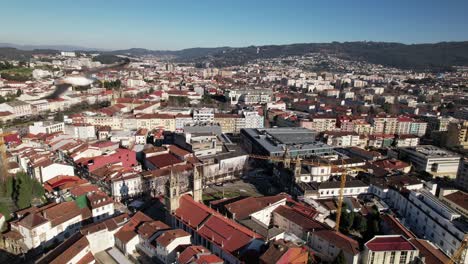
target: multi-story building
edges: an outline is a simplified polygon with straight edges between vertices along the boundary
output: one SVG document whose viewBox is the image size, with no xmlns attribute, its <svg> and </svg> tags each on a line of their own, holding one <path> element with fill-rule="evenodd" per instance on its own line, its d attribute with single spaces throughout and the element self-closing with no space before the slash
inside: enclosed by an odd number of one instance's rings
<svg viewBox="0 0 468 264">
<path fill-rule="evenodd" d="M 235 133 L 237 120 L 241 118 L 239 115 L 233 114 L 214 114 L 214 123 L 215 123 L 219 124 L 221 128 L 223 133 Z"/>
<path fill-rule="evenodd" d="M 22 240 L 28 249 L 32 249 L 41 246 L 46 246 L 54 244 L 54 240 L 61 241 L 77 232 L 81 226 L 82 221 L 86 219 L 86 211 L 82 211 L 74 201 L 53 204 L 39 208 L 33 207 L 17 212 L 19 220 L 11 224 L 11 229 L 22 235 Z"/>
<path fill-rule="evenodd" d="M 245 126 L 242 128 L 263 128 L 264 126 L 264 117 L 261 115 L 256 111 L 243 111 L 243 115 L 245 120 Z M 237 131 L 240 131 L 241 128 L 240 129 L 238 126 Z"/>
<path fill-rule="evenodd" d="M 366 242 L 364 246 L 364 250 L 363 263 L 368 264 L 384 263 L 387 264 L 405 264 L 414 263 L 415 259 L 419 256 L 419 250 L 406 238 L 400 235 L 379 235 Z"/>
<path fill-rule="evenodd" d="M 371 118 L 370 120 L 373 127 L 373 133 L 376 134 L 394 134 L 397 132 L 398 122 L 398 118 L 384 115 L 379 115 Z"/>
<path fill-rule="evenodd" d="M 411 126 L 411 124 L 415 121 L 411 118 L 407 117 L 399 117 L 398 120 L 398 124 L 396 134 L 400 135 L 405 134 L 410 134 Z"/>
<path fill-rule="evenodd" d="M 455 178 L 457 174 L 460 162 L 460 156 L 456 154 L 446 150 L 430 145 L 421 145 L 416 147 L 400 148 L 399 151 L 399 158 L 409 160 L 415 168 L 416 170 L 423 171 L 427 172 L 435 176 L 447 176 L 453 178 Z"/>
<path fill-rule="evenodd" d="M 456 181 L 459 186 L 465 190 L 468 190 L 468 159 L 466 158 L 465 158 L 461 160 L 457 176 Z"/>
<path fill-rule="evenodd" d="M 330 131 L 332 132 L 324 132 L 323 137 L 324 137 L 326 141 L 324 142 L 328 144 L 328 145 L 340 147 L 349 147 L 354 146 L 362 148 L 365 148 L 367 145 L 367 139 L 361 136 L 354 132 Z"/>
<path fill-rule="evenodd" d="M 453 122 L 448 125 L 447 133 L 446 138 L 446 146 L 448 147 L 452 147 L 461 149 L 466 150 L 468 149 L 468 121 L 464 121 L 459 123 Z"/>
<path fill-rule="evenodd" d="M 241 130 L 241 139 L 242 143 L 249 153 L 279 157 L 284 155 L 286 150 L 287 150 L 290 156 L 293 157 L 326 156 L 333 155 L 333 151 L 331 146 L 315 140 L 315 133 L 312 131 L 304 128 L 292 127 L 287 128 L 252 129 L 249 128 Z"/>
<path fill-rule="evenodd" d="M 410 129 L 409 134 L 417 135 L 417 136 L 421 137 L 425 135 L 427 131 L 427 126 L 429 125 L 425 122 L 421 121 L 413 121 L 410 126 Z"/>
<path fill-rule="evenodd" d="M 456 119 L 452 117 L 432 116 L 423 116 L 422 119 L 428 123 L 427 127 L 427 131 L 428 133 L 435 132 L 440 132 L 447 131 L 449 123 L 457 121 L 456 120 Z"/>
<path fill-rule="evenodd" d="M 77 125 L 66 126 L 65 130 L 67 131 L 67 134 L 69 134 L 76 138 L 83 139 L 83 140 L 94 139 L 96 138 L 96 135 L 95 126 L 91 125 L 81 124 L 75 124 Z"/>
<path fill-rule="evenodd" d="M 145 128 L 150 130 L 155 129 L 161 129 L 169 131 L 175 131 L 176 129 L 176 124 L 175 119 L 173 115 L 161 114 L 146 114 L 136 118 L 137 120 L 137 128 Z"/>
<path fill-rule="evenodd" d="M 334 117 L 314 117 L 309 120 L 308 119 L 304 119 L 300 121 L 300 126 L 317 132 L 332 131 L 336 129 L 336 118 Z"/>
<path fill-rule="evenodd" d="M 419 145 L 420 138 L 418 136 L 414 135 L 399 135 L 395 137 L 395 146 L 398 147 L 415 147 Z"/>
<path fill-rule="evenodd" d="M 458 248 L 459 248 L 464 236 L 468 231 L 468 226 L 463 221 L 460 214 L 446 205 L 429 192 L 425 190 L 418 191 L 412 191 L 408 197 L 407 204 L 404 212 L 405 224 L 409 225 L 412 231 L 417 235 L 421 237 L 425 237 L 436 245 L 445 253 L 451 257 Z M 465 249 L 465 256 L 468 249 Z M 460 263 L 464 263 L 462 260 Z"/>
<path fill-rule="evenodd" d="M 196 123 L 213 123 L 215 118 L 214 109 L 210 108 L 202 108 L 200 109 L 195 109 L 193 112 L 193 121 Z"/>
<path fill-rule="evenodd" d="M 20 117 L 32 115 L 32 108 L 30 104 L 25 102 L 16 100 L 17 101 L 12 101 L 1 104 L 0 105 L 0 112 L 9 112 L 13 113 L 16 117 Z"/>
<path fill-rule="evenodd" d="M 56 122 L 42 121 L 40 122 L 36 122 L 31 126 L 29 126 L 29 132 L 33 134 L 40 134 L 38 133 L 50 134 L 60 132 L 64 132 L 65 130 L 65 124 L 62 122 Z"/>
<path fill-rule="evenodd" d="M 272 93 L 273 93 L 271 89 L 252 89 L 234 90 L 235 89 L 227 91 L 227 96 L 231 102 L 231 104 L 235 104 L 242 103 L 248 105 L 253 104 L 266 103 L 270 102 L 272 97 Z"/>
</svg>

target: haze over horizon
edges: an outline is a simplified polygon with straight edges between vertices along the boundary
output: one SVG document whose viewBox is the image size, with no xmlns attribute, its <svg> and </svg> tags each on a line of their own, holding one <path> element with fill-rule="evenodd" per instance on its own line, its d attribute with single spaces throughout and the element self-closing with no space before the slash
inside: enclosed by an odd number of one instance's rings
<svg viewBox="0 0 468 264">
<path fill-rule="evenodd" d="M 383 3 L 366 0 L 355 3 L 347 1 L 296 1 L 294 5 L 283 1 L 248 1 L 242 0 L 235 3 L 221 3 L 210 0 L 201 2 L 187 1 L 156 2 L 145 0 L 136 4 L 123 1 L 115 1 L 111 4 L 91 1 L 67 2 L 53 0 L 48 2 L 25 1 L 17 1 L 2 5 L 3 12 L 0 23 L 7 25 L 0 33 L 0 42 L 24 45 L 70 45 L 109 50 L 135 48 L 145 48 L 155 50 L 179 50 L 184 48 L 229 46 L 234 47 L 289 44 L 294 43 L 319 43 L 337 41 L 372 41 L 399 42 L 407 44 L 418 43 L 432 43 L 446 41 L 468 41 L 466 30 L 468 24 L 468 16 L 464 14 L 468 7 L 468 1 L 426 1 L 416 0 L 409 3 L 401 0 Z"/>
</svg>

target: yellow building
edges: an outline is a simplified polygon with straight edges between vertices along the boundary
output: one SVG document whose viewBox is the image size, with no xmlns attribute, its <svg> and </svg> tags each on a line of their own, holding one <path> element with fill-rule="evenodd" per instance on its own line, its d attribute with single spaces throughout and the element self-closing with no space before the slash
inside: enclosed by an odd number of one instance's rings
<svg viewBox="0 0 468 264">
<path fill-rule="evenodd" d="M 233 114 L 215 114 L 214 117 L 214 123 L 215 123 L 219 124 L 221 128 L 223 133 L 235 133 L 236 131 L 236 122 L 240 117 L 239 115 Z"/>
<path fill-rule="evenodd" d="M 159 128 L 168 131 L 175 131 L 175 118 L 173 115 L 161 114 L 146 114 L 136 118 L 137 120 L 137 128 L 145 128 L 150 130 Z"/>
<path fill-rule="evenodd" d="M 455 147 L 463 149 L 468 149 L 468 121 L 462 121 L 464 122 L 457 123 L 453 122 L 448 125 L 448 128 L 446 141 L 447 147 Z"/>
</svg>

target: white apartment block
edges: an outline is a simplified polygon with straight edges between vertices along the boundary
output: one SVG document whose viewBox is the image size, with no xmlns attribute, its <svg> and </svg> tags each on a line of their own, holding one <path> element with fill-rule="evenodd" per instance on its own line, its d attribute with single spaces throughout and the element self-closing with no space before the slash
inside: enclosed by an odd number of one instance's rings
<svg viewBox="0 0 468 264">
<path fill-rule="evenodd" d="M 210 108 L 203 108 L 201 109 L 195 109 L 193 112 L 193 121 L 197 123 L 213 123 L 214 121 L 214 109 Z"/>
<path fill-rule="evenodd" d="M 32 115 L 32 108 L 30 104 L 25 102 L 19 101 L 10 101 L 12 102 L 8 102 L 0 104 L 0 112 L 9 112 L 13 113 L 16 117 L 20 117 Z"/>
<path fill-rule="evenodd" d="M 453 178 L 455 178 L 457 174 L 460 162 L 460 157 L 456 154 L 446 150 L 430 145 L 421 145 L 421 146 L 406 148 L 400 148 L 400 156 L 403 158 L 407 158 L 417 170 L 421 171 L 425 171 L 435 176 L 447 176 Z"/>
<path fill-rule="evenodd" d="M 363 259 L 364 259 L 363 264 L 375 264 L 379 263 L 392 264 L 405 264 L 414 263 L 415 259 L 419 256 L 419 250 L 407 239 L 400 235 L 386 235 L 380 236 L 380 235 L 374 237 L 365 244 L 364 254 Z"/>
<path fill-rule="evenodd" d="M 62 122 L 44 122 L 40 121 L 42 122 L 36 122 L 31 126 L 29 126 L 29 132 L 33 134 L 40 134 L 38 133 L 50 134 L 60 132 L 64 132 L 65 128 L 65 124 Z"/>
<path fill-rule="evenodd" d="M 398 190 L 390 189 L 378 196 L 383 198 L 386 203 L 397 211 L 402 218 L 402 223 L 409 228 L 419 237 L 429 240 L 449 256 L 452 256 L 454 252 L 458 249 L 465 234 L 468 233 L 468 226 L 463 221 L 460 213 L 456 212 L 436 197 L 430 192 L 422 187 L 417 190 L 412 189 L 408 195 L 403 195 Z M 375 193 L 376 188 L 371 191 Z M 462 261 L 461 263 L 467 263 Z"/>
</svg>

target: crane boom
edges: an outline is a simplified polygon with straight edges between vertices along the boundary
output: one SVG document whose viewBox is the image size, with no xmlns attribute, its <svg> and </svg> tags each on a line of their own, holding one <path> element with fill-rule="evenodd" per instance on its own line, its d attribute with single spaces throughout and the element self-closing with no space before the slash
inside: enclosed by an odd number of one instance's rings
<svg viewBox="0 0 468 264">
<path fill-rule="evenodd" d="M 466 262 L 468 247 L 468 234 L 465 234 L 460 246 L 454 253 L 450 259 L 447 263 L 447 264 L 462 263 L 461 260 L 465 259 L 465 263 Z M 465 254 L 465 255 L 462 259 L 462 255 Z"/>
<path fill-rule="evenodd" d="M 339 168 L 339 166 L 325 163 L 310 161 L 305 161 L 298 158 L 296 159 L 291 159 L 288 154 L 286 149 L 284 157 L 276 156 L 269 156 L 250 154 L 249 157 L 254 159 L 267 160 L 275 162 L 280 162 L 284 163 L 285 167 L 286 167 L 292 163 L 302 164 L 312 166 L 329 166 L 332 168 Z M 361 168 L 345 168 L 343 159 L 342 162 L 342 167 L 343 171 L 340 178 L 340 187 L 337 205 L 337 212 L 335 230 L 339 231 L 340 222 L 341 218 L 342 205 L 344 196 L 344 190 L 346 183 L 346 178 L 347 174 L 350 170 L 361 171 L 365 171 Z"/>
</svg>

